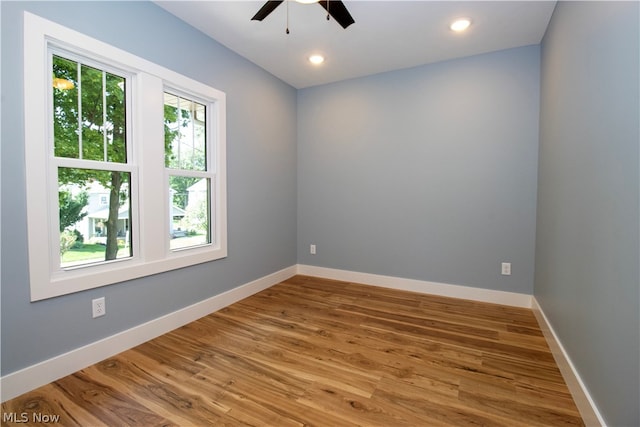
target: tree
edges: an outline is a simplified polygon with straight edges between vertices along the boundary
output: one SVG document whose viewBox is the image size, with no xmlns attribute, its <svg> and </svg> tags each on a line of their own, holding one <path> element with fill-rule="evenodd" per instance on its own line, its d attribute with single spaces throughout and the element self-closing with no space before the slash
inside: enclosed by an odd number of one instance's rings
<svg viewBox="0 0 640 427">
<path fill-rule="evenodd" d="M 185 217 L 183 221 L 187 224 L 187 228 L 192 231 L 199 233 L 206 233 L 208 227 L 208 223 L 209 219 L 208 214 L 207 203 L 206 199 L 200 199 L 191 205 L 189 209 L 187 209 Z"/>
<path fill-rule="evenodd" d="M 77 236 L 73 233 L 67 230 L 65 230 L 60 233 L 59 237 L 60 247 L 60 254 L 62 255 L 70 249 L 76 244 Z"/>
<path fill-rule="evenodd" d="M 88 194 L 84 190 L 75 197 L 70 191 L 60 190 L 58 194 L 59 198 L 59 231 L 62 232 L 67 228 L 82 220 L 88 213 L 81 211 L 88 205 Z"/>
<path fill-rule="evenodd" d="M 54 80 L 53 107 L 54 135 L 54 156 L 123 164 L 127 162 L 127 134 L 125 78 L 114 74 L 54 55 L 52 63 Z M 118 251 L 117 239 L 119 210 L 124 201 L 129 199 L 130 173 L 114 170 L 68 168 L 60 167 L 58 171 L 58 187 L 73 184 L 84 188 L 94 182 L 109 190 L 109 213 L 105 222 L 106 230 L 105 260 L 116 259 Z M 169 125 L 178 121 L 178 109 L 165 105 L 164 135 L 165 156 L 167 167 L 173 158 L 172 149 L 173 141 L 181 135 L 179 129 L 172 129 Z M 182 110 L 183 119 L 190 112 Z M 72 83 L 57 85 L 57 81 Z M 60 202 L 61 216 L 64 208 Z"/>
<path fill-rule="evenodd" d="M 54 151 L 56 156 L 116 163 L 126 163 L 126 107 L 124 86 L 126 82 L 124 78 L 56 56 L 53 56 L 53 70 L 54 78 L 73 83 L 73 88 L 66 87 L 54 88 L 53 104 L 54 129 Z M 109 213 L 106 222 L 107 234 L 105 256 L 105 260 L 115 259 L 118 251 L 117 240 L 117 221 L 124 185 L 129 183 L 129 173 L 94 169 L 58 168 L 58 186 L 73 184 L 84 187 L 95 181 L 110 190 L 109 203 Z"/>
<path fill-rule="evenodd" d="M 205 171 L 207 166 L 206 161 L 206 108 L 203 104 L 171 94 L 165 94 L 165 166 L 176 171 L 186 170 Z M 172 191 L 172 204 L 188 211 L 188 206 L 192 204 L 189 188 L 203 178 L 184 175 L 177 173 L 169 176 L 169 185 Z M 208 217 L 208 210 L 205 205 L 205 216 Z M 203 226 L 200 221 L 198 229 Z"/>
<path fill-rule="evenodd" d="M 164 107 L 165 153 L 165 166 L 175 168 L 179 166 L 180 160 L 174 152 L 174 142 L 179 141 L 180 133 L 180 127 L 187 126 L 188 115 L 188 111 L 183 110 L 181 115 L 177 107 L 165 104 Z M 170 188 L 174 190 L 172 203 L 184 210 L 188 201 L 188 193 L 187 189 L 196 182 L 198 178 L 171 175 L 169 179 Z M 179 122 L 179 115 L 181 119 Z"/>
</svg>

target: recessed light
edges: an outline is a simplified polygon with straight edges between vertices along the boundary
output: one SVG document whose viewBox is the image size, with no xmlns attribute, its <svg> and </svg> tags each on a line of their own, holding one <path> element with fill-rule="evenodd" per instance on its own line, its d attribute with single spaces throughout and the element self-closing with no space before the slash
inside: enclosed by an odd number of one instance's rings
<svg viewBox="0 0 640 427">
<path fill-rule="evenodd" d="M 465 30 L 470 26 L 471 22 L 470 20 L 466 18 L 461 18 L 463 19 L 458 19 L 451 23 L 450 28 L 452 30 L 458 32 L 464 31 Z"/>
<path fill-rule="evenodd" d="M 313 64 L 316 65 L 318 65 L 323 63 L 325 59 L 322 55 L 316 54 L 309 56 L 308 60 Z"/>
</svg>

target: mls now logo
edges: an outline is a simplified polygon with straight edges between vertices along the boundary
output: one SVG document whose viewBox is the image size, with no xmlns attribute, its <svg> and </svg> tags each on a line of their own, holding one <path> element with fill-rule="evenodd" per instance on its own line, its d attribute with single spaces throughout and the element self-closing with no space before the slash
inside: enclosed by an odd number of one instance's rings
<svg viewBox="0 0 640 427">
<path fill-rule="evenodd" d="M 31 417 L 29 417 L 29 413 L 25 412 L 20 413 L 12 412 L 3 413 L 2 420 L 3 423 L 15 423 L 15 424 L 32 422 L 33 423 L 58 423 L 60 420 L 60 415 L 55 415 L 39 413 L 35 412 L 31 414 Z"/>
<path fill-rule="evenodd" d="M 3 413 L 3 416 L 2 421 L 4 422 L 21 423 L 25 423 L 29 421 L 28 413 L 24 412 L 19 414 L 14 412 L 12 413 Z"/>
</svg>

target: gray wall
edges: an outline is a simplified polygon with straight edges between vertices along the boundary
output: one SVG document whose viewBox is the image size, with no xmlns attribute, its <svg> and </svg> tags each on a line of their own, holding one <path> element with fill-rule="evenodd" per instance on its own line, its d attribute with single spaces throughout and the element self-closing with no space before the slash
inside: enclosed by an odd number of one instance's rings
<svg viewBox="0 0 640 427">
<path fill-rule="evenodd" d="M 298 91 L 298 263 L 377 274 L 531 294 L 533 290 L 537 168 L 539 95 L 539 46 L 529 46 L 366 77 Z M 500 276 L 501 261 L 512 262 L 513 276 Z M 309 255 L 309 246 L 317 244 L 317 255 Z"/>
<path fill-rule="evenodd" d="M 1 362 L 3 375 L 166 314 L 296 263 L 296 90 L 190 27 L 150 2 L 86 2 L 52 3 L 2 2 L 2 193 Z M 227 93 L 228 207 L 229 255 L 226 259 L 137 280 L 34 303 L 29 302 L 28 266 L 26 240 L 22 78 L 22 13 L 24 9 L 77 30 L 210 85 Z M 106 296 L 107 316 L 91 320 L 91 298 Z"/>
<path fill-rule="evenodd" d="M 543 45 L 541 89 L 539 46 L 519 48 L 297 91 L 148 2 L 52 3 L 2 2 L 2 94 L 1 355 L 3 375 L 148 321 L 298 262 L 311 265 L 526 293 L 534 292 L 534 245 L 535 249 L 535 294 L 610 425 L 639 425 L 639 250 L 638 50 L 638 3 L 559 3 Z M 228 98 L 228 175 L 229 255 L 228 259 L 35 303 L 29 303 L 25 210 L 22 79 L 22 16 L 25 9 L 85 33 L 225 91 Z M 100 296 L 107 297 L 107 317 L 91 320 L 90 299 Z M 539 128 L 540 150 L 537 237 L 535 219 Z M 513 262 L 513 276 L 499 276 L 499 262 Z M 309 243 L 317 244 L 318 255 L 308 255 Z"/>
<path fill-rule="evenodd" d="M 639 162 L 640 73 L 639 64 L 639 4 L 635 2 L 563 2 L 558 4 L 542 46 L 540 145 L 535 294 L 608 424 L 612 426 L 640 426 L 640 404 L 639 233 L 639 197 L 640 185 Z"/>
</svg>

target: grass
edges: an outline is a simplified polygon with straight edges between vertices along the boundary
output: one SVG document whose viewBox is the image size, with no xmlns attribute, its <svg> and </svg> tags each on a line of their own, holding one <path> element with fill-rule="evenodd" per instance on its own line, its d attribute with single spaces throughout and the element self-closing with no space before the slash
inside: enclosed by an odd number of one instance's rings
<svg viewBox="0 0 640 427">
<path fill-rule="evenodd" d="M 104 261 L 106 246 L 99 244 L 83 244 L 82 246 L 75 248 L 69 250 L 63 254 L 61 262 L 62 266 L 65 267 L 87 263 Z M 199 234 L 197 235 L 182 237 L 171 240 L 171 249 L 179 249 L 188 247 L 201 245 L 206 243 L 206 235 Z M 125 258 L 130 256 L 129 248 L 127 248 L 119 241 L 118 247 L 119 247 L 117 258 Z"/>
<path fill-rule="evenodd" d="M 63 254 L 61 262 L 64 265 L 80 264 L 84 262 L 90 262 L 103 261 L 105 256 L 106 246 L 98 244 L 84 244 L 80 247 L 71 249 Z M 129 256 L 129 249 L 124 247 L 125 246 L 119 243 L 119 249 L 117 257 L 121 258 Z"/>
</svg>

